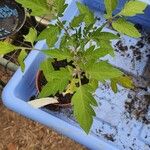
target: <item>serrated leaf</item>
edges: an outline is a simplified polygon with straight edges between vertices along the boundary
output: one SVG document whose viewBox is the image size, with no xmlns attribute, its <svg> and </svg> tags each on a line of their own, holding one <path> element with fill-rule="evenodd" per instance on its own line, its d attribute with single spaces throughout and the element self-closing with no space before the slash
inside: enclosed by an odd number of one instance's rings
<svg viewBox="0 0 150 150">
<path fill-rule="evenodd" d="M 4 42 L 0 41 L 0 55 L 6 54 L 15 50 L 18 49 L 17 47 L 7 42 Z"/>
<path fill-rule="evenodd" d="M 147 6 L 147 4 L 143 2 L 137 0 L 135 1 L 131 1 L 127 2 L 122 10 L 119 14 L 125 16 L 135 16 L 137 14 L 144 14 L 144 11 Z"/>
<path fill-rule="evenodd" d="M 72 77 L 72 75 L 69 69 L 67 68 L 61 68 L 61 69 L 56 71 L 52 71 L 48 74 L 47 75 L 47 80 L 50 81 L 55 79 L 59 79 L 57 80 L 62 79 L 63 76 L 63 79 L 68 79 L 69 81 Z"/>
<path fill-rule="evenodd" d="M 109 54 L 112 55 L 113 53 L 113 49 L 111 48 L 112 49 L 106 48 L 102 48 L 104 47 L 100 48 L 102 47 L 98 48 L 90 52 L 87 52 L 83 55 L 87 61 L 89 61 L 93 60 L 93 63 L 95 60 L 95 62 L 100 58 L 105 56 Z"/>
<path fill-rule="evenodd" d="M 94 56 L 92 57 L 95 57 L 97 59 L 105 56 L 109 54 L 111 55 L 115 54 L 112 52 L 114 52 L 112 48 L 108 49 L 110 48 L 106 48 L 100 47 L 101 48 L 97 48 L 93 53 L 94 54 L 90 54 Z"/>
<path fill-rule="evenodd" d="M 69 82 L 69 81 L 72 77 L 70 73 L 67 69 L 62 69 L 58 71 L 54 71 L 47 75 L 47 78 L 48 82 L 42 89 L 42 90 L 39 95 L 40 98 L 44 97 L 48 97 L 48 96 L 52 95 L 54 96 L 57 92 L 61 92 L 60 93 L 64 91 L 67 86 Z"/>
<path fill-rule="evenodd" d="M 119 70 L 115 68 L 111 65 L 105 61 L 102 61 L 97 63 L 91 64 L 90 63 L 90 62 L 87 64 L 86 71 L 90 76 L 90 78 L 95 79 L 100 81 L 107 80 L 117 77 L 120 77 L 123 73 Z"/>
<path fill-rule="evenodd" d="M 113 57 L 114 57 L 114 50 L 110 41 L 101 40 L 99 41 L 101 50 L 103 50 L 104 53 L 101 54 L 104 54 L 106 53 L 109 54 Z M 101 55 L 101 57 L 102 57 L 102 56 Z"/>
<path fill-rule="evenodd" d="M 63 78 L 59 80 L 55 79 L 53 81 L 49 81 L 42 89 L 42 90 L 39 95 L 38 97 L 41 98 L 47 97 L 52 95 L 53 97 L 57 92 L 61 92 L 59 93 L 63 92 L 63 91 L 66 87 L 69 81 L 65 78 L 64 80 Z"/>
<path fill-rule="evenodd" d="M 85 15 L 84 14 L 80 14 L 80 15 L 74 17 L 70 25 L 72 27 L 78 27 L 79 26 L 82 21 L 83 23 L 83 21 L 85 17 Z"/>
<path fill-rule="evenodd" d="M 117 93 L 118 89 L 116 81 L 112 79 L 111 82 L 111 87 L 114 93 Z"/>
<path fill-rule="evenodd" d="M 94 15 L 92 11 L 90 11 L 88 7 L 83 4 L 82 4 L 78 2 L 77 1 L 77 6 L 80 12 L 80 14 L 81 14 L 85 15 L 84 22 L 85 22 L 87 26 L 94 23 L 95 21 Z"/>
<path fill-rule="evenodd" d="M 48 58 L 49 59 L 44 60 L 40 65 L 40 70 L 42 70 L 44 75 L 47 81 L 49 78 L 49 73 L 50 75 L 53 70 L 54 72 L 54 69 L 52 65 L 52 60 Z"/>
<path fill-rule="evenodd" d="M 72 99 L 72 103 L 74 112 L 74 115 L 76 119 L 80 125 L 83 130 L 88 134 L 90 130 L 91 126 L 93 122 L 93 117 L 96 115 L 92 107 L 93 106 L 97 106 L 97 102 L 96 101 L 93 97 L 91 93 L 87 90 L 86 86 L 80 86 L 74 95 Z"/>
<path fill-rule="evenodd" d="M 121 76 L 117 78 L 112 79 L 114 80 L 112 81 L 117 83 L 115 84 L 119 84 L 126 88 L 133 89 L 134 87 L 134 85 L 132 79 L 128 76 Z"/>
<path fill-rule="evenodd" d="M 53 25 L 49 25 L 48 27 L 41 32 L 37 39 L 38 40 L 42 40 L 46 39 L 46 41 L 49 47 L 54 47 L 54 46 L 58 39 L 58 37 L 60 33 L 60 31 L 58 27 Z"/>
<path fill-rule="evenodd" d="M 94 92 L 98 87 L 98 81 L 94 79 L 90 79 L 88 84 L 86 85 L 89 91 L 90 92 Z"/>
<path fill-rule="evenodd" d="M 118 35 L 108 32 L 101 32 L 98 37 L 100 40 L 108 41 L 120 38 L 118 36 Z M 96 37 L 96 36 L 95 35 L 95 37 Z"/>
<path fill-rule="evenodd" d="M 118 0 L 104 0 L 104 2 L 107 14 L 108 18 L 113 16 L 112 15 L 112 14 L 115 9 L 116 8 L 118 4 Z"/>
<path fill-rule="evenodd" d="M 105 56 L 109 54 L 109 55 L 114 56 L 114 49 L 112 47 L 110 42 L 109 41 L 105 41 L 101 39 L 100 41 L 99 39 L 97 43 L 99 43 L 101 47 L 97 48 L 98 49 L 94 49 L 94 47 L 89 47 L 91 48 L 87 49 L 87 51 L 83 53 L 83 55 L 87 61 L 89 61 L 93 60 L 93 62 L 97 61 L 98 59 Z"/>
<path fill-rule="evenodd" d="M 36 16 L 44 16 L 50 14 L 50 12 L 47 2 L 47 0 L 17 0 L 15 1 L 21 4 L 22 4 L 23 7 L 31 9 L 32 11 L 31 15 Z"/>
<path fill-rule="evenodd" d="M 132 23 L 128 22 L 122 18 L 119 18 L 118 20 L 112 23 L 113 28 L 117 31 L 121 33 L 125 34 L 131 37 L 137 38 L 141 37 L 141 35 L 137 29 L 136 29 Z"/>
<path fill-rule="evenodd" d="M 51 50 L 44 50 L 43 52 L 47 55 L 48 55 L 53 58 L 57 58 L 57 60 L 62 60 L 66 59 L 69 60 L 67 61 L 72 60 L 73 56 L 69 50 L 61 50 L 57 49 L 53 49 Z"/>
<path fill-rule="evenodd" d="M 83 56 L 87 57 L 86 56 L 92 55 L 90 54 L 94 51 L 95 47 L 94 45 L 92 46 L 87 49 L 86 50 L 83 55 Z"/>
<path fill-rule="evenodd" d="M 95 31 L 92 32 L 92 37 L 98 37 L 102 30 L 102 27 L 97 28 Z"/>
<path fill-rule="evenodd" d="M 21 67 L 22 72 L 23 72 L 25 68 L 25 64 L 24 61 L 27 55 L 27 52 L 24 50 L 22 50 L 19 55 L 18 57 L 18 61 Z"/>
<path fill-rule="evenodd" d="M 65 0 L 55 0 L 54 3 L 55 8 L 56 10 L 56 14 L 57 12 L 59 17 L 60 15 L 60 18 L 67 7 L 69 5 L 65 3 Z"/>
<path fill-rule="evenodd" d="M 37 33 L 36 29 L 32 28 L 30 28 L 29 33 L 25 36 L 24 37 L 26 42 L 30 42 L 32 45 L 33 47 L 33 44 L 37 37 Z"/>
</svg>

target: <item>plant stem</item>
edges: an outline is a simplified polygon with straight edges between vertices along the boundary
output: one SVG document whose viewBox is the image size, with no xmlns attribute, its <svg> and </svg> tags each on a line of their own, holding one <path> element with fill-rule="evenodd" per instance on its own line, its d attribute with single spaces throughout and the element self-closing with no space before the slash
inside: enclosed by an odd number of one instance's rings
<svg viewBox="0 0 150 150">
<path fill-rule="evenodd" d="M 58 23 L 60 23 L 62 25 L 58 27 L 60 27 L 64 30 L 67 35 L 70 36 L 69 32 L 68 31 L 65 27 L 64 25 L 59 18 L 58 16 L 57 19 Z"/>
<path fill-rule="evenodd" d="M 79 82 L 79 86 L 82 86 L 81 80 L 81 76 L 79 71 L 78 74 Z"/>
</svg>

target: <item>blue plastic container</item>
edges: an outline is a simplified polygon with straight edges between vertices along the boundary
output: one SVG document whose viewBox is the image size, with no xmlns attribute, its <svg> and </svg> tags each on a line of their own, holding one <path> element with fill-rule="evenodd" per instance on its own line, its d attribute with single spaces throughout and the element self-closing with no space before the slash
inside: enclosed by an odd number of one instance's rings
<svg viewBox="0 0 150 150">
<path fill-rule="evenodd" d="M 150 7 L 149 5 L 146 9 L 144 14 L 140 14 L 133 17 L 129 17 L 128 19 L 130 19 L 128 20 L 136 24 L 142 25 L 142 27 L 148 31 L 150 31 Z M 99 10 L 97 11 L 105 12 L 105 8 L 104 1 L 102 0 L 84 0 L 84 3 L 90 8 L 94 10 Z M 115 11 L 114 12 L 115 15 L 117 12 L 121 12 L 120 11 L 123 7 L 127 0 L 119 0 L 119 3 Z M 148 1 L 147 0 L 143 0 L 143 2 L 144 2 L 150 4 L 150 2 L 148 3 Z"/>
<path fill-rule="evenodd" d="M 56 112 L 44 109 L 36 109 L 27 103 L 33 95 L 37 93 L 35 86 L 35 77 L 39 67 L 40 63 L 45 59 L 45 55 L 38 51 L 32 51 L 29 55 L 25 61 L 26 67 L 24 74 L 19 68 L 5 88 L 2 94 L 3 103 L 10 109 L 24 116 L 33 120 L 41 123 L 59 132 L 84 145 L 92 150 L 120 150 L 124 149 L 129 150 L 131 149 L 138 150 L 142 149 L 149 150 L 150 140 L 150 133 L 149 126 L 141 123 L 135 120 L 127 120 L 124 111 L 124 104 L 128 98 L 128 95 L 130 91 L 121 87 L 120 86 L 118 94 L 113 93 L 111 89 L 109 89 L 105 86 L 101 85 L 95 92 L 95 97 L 99 105 L 95 110 L 96 114 L 89 136 L 84 132 L 75 121 L 73 117 L 70 109 L 64 109 L 59 112 Z M 142 62 L 138 63 L 135 62 L 136 68 L 131 68 L 130 64 L 132 65 L 130 59 L 128 64 L 128 58 L 124 58 L 118 54 L 116 60 L 112 60 L 112 64 L 116 65 L 116 64 L 125 69 L 134 73 L 137 70 L 143 70 L 138 68 L 144 68 L 146 62 L 143 58 Z M 78 12 L 76 5 L 76 0 L 69 1 L 69 5 L 65 13 L 64 19 L 70 21 Z M 39 41 L 35 47 L 39 49 L 43 49 L 46 48 L 45 41 Z M 129 37 L 125 36 L 125 41 L 128 41 L 128 45 L 136 43 L 135 39 L 129 39 Z M 147 50 L 147 47 L 143 48 Z M 129 51 L 132 52 L 132 49 Z"/>
</svg>

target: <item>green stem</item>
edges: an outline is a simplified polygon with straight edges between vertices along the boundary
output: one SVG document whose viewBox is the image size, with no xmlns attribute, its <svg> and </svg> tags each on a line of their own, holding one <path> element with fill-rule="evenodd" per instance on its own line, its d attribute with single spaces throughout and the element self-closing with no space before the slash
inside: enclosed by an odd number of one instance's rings
<svg viewBox="0 0 150 150">
<path fill-rule="evenodd" d="M 65 27 L 64 25 L 59 18 L 58 16 L 57 19 L 58 23 L 60 23 L 62 25 L 58 27 L 60 27 L 65 31 L 68 36 L 70 36 L 69 32 L 68 31 Z"/>
<path fill-rule="evenodd" d="M 79 86 L 82 86 L 81 80 L 81 76 L 79 70 L 78 72 L 79 84 Z"/>
<path fill-rule="evenodd" d="M 31 51 L 32 50 L 36 50 L 41 52 L 41 50 L 33 47 L 29 48 L 30 47 L 17 47 L 16 50 L 22 49 Z"/>
</svg>

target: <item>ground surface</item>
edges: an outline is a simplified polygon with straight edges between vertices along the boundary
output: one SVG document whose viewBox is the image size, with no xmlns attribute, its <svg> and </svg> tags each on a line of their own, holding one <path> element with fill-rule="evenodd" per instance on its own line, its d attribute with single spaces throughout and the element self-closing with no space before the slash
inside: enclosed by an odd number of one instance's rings
<svg viewBox="0 0 150 150">
<path fill-rule="evenodd" d="M 85 148 L 71 140 L 57 133 L 51 129 L 44 127 L 44 126 L 23 117 L 7 109 L 2 103 L 2 101 L 0 101 L 0 150 L 49 150 L 53 149 L 54 150 L 85 150 Z M 0 68 L 0 79 L 5 82 L 7 82 L 12 74 L 11 72 L 6 73 L 6 71 L 1 65 Z"/>
</svg>

